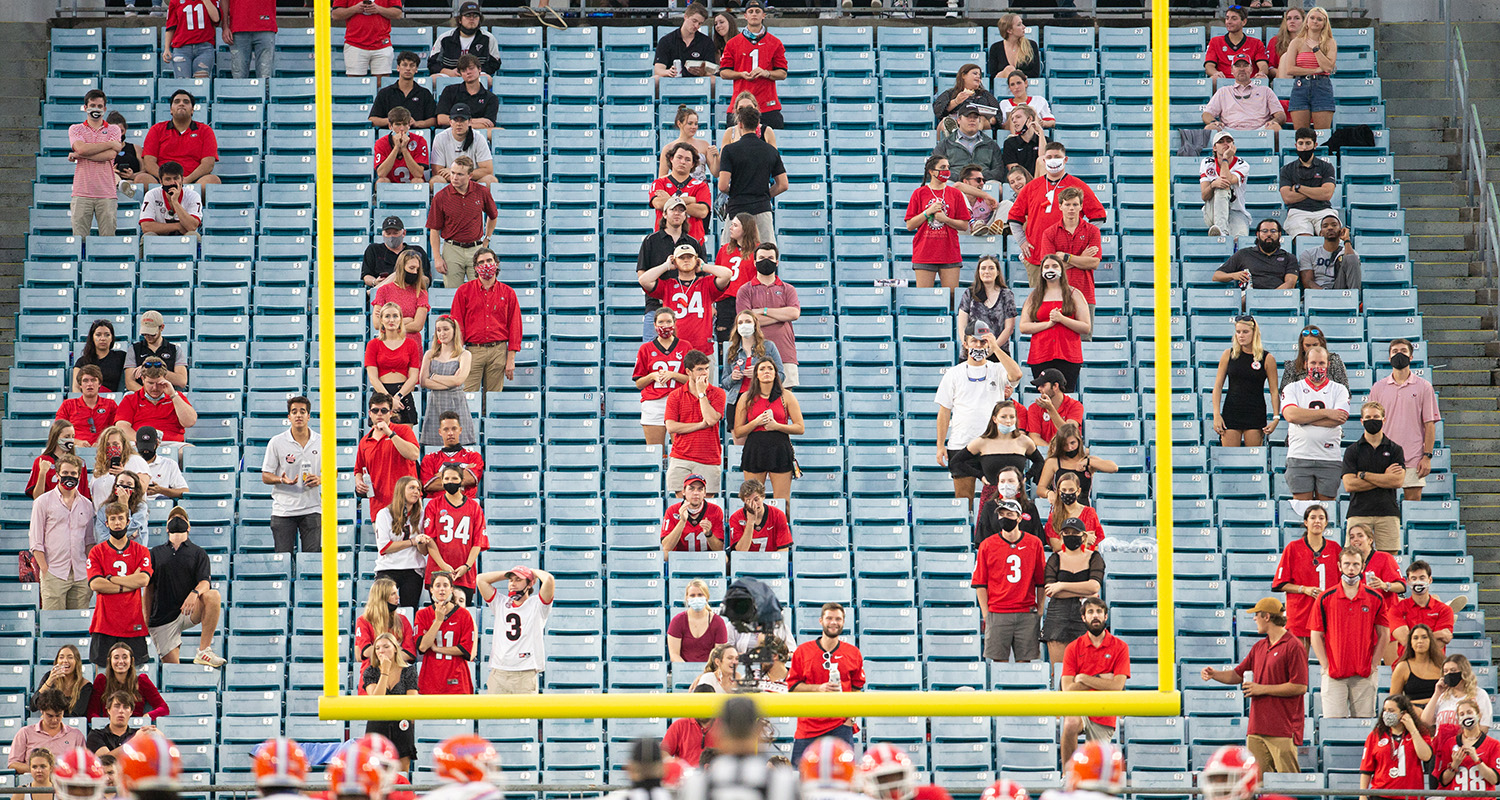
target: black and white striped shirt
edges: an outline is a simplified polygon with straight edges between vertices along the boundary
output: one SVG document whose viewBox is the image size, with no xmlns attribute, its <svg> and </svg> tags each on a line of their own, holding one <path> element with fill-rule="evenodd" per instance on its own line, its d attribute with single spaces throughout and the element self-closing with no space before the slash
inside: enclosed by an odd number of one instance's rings
<svg viewBox="0 0 1500 800">
<path fill-rule="evenodd" d="M 706 770 L 691 774 L 680 787 L 677 800 L 798 800 L 798 777 L 796 771 L 788 767 L 771 768 L 767 765 L 767 755 L 737 756 L 727 754 L 716 757 Z"/>
</svg>

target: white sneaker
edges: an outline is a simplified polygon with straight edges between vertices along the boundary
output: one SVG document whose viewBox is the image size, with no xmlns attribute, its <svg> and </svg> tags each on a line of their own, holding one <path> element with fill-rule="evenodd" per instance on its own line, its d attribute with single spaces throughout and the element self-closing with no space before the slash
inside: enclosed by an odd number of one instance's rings
<svg viewBox="0 0 1500 800">
<path fill-rule="evenodd" d="M 215 668 L 221 668 L 226 663 L 225 659 L 214 654 L 211 649 L 199 649 L 192 663 Z"/>
</svg>

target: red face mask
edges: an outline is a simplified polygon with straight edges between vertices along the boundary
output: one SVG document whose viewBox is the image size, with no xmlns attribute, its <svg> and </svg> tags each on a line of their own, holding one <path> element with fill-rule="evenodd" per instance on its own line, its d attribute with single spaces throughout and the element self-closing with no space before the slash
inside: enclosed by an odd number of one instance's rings
<svg viewBox="0 0 1500 800">
<path fill-rule="evenodd" d="M 951 170 L 947 169 L 937 171 L 937 175 L 939 179 L 945 182 L 949 181 L 951 174 Z"/>
</svg>

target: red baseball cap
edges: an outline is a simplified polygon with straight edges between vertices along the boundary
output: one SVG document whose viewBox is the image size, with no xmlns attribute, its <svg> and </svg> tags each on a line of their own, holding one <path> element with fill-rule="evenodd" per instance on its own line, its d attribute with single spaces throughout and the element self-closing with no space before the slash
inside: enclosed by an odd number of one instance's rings
<svg viewBox="0 0 1500 800">
<path fill-rule="evenodd" d="M 534 573 L 532 569 L 523 565 L 517 565 L 509 569 L 505 574 L 506 577 L 517 576 L 521 577 L 529 583 L 534 580 Z"/>
<path fill-rule="evenodd" d="M 684 489 L 689 484 L 696 481 L 702 483 L 706 486 L 706 481 L 705 477 L 697 473 L 693 473 L 686 476 L 683 482 Z"/>
</svg>

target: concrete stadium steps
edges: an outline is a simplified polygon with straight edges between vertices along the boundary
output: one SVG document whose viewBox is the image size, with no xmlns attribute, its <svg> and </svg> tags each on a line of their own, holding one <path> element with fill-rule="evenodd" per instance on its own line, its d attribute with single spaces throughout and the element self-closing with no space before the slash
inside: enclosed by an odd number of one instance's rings
<svg viewBox="0 0 1500 800">
<path fill-rule="evenodd" d="M 0 398 L 8 391 L 10 356 L 14 353 L 15 318 L 19 305 L 18 289 L 21 281 L 34 173 L 34 159 L 38 146 L 38 132 L 41 122 L 36 100 L 43 95 L 49 47 L 47 26 L 34 23 L 0 22 L 0 51 L 8 52 L 7 80 L 0 84 L 0 103 L 8 112 L 0 123 L 0 366 Z"/>
<path fill-rule="evenodd" d="M 1495 481 L 1500 478 L 1500 346 L 1496 331 L 1496 276 L 1488 270 L 1483 255 L 1476 254 L 1478 209 L 1471 202 L 1461 174 L 1457 124 L 1447 97 L 1448 67 L 1444 26 L 1423 22 L 1379 25 L 1377 43 L 1392 146 L 1408 221 L 1408 233 L 1428 344 L 1426 356 L 1441 398 L 1446 443 L 1451 447 L 1469 552 L 1474 556 L 1480 603 L 1489 613 L 1489 634 L 1500 633 L 1500 492 Z M 1494 140 L 1500 131 L 1500 23 L 1466 23 L 1461 26 L 1470 73 L 1470 102 L 1477 107 L 1488 138 Z M 1500 169 L 1500 148 L 1492 140 L 1486 158 L 1489 169 Z"/>
</svg>

